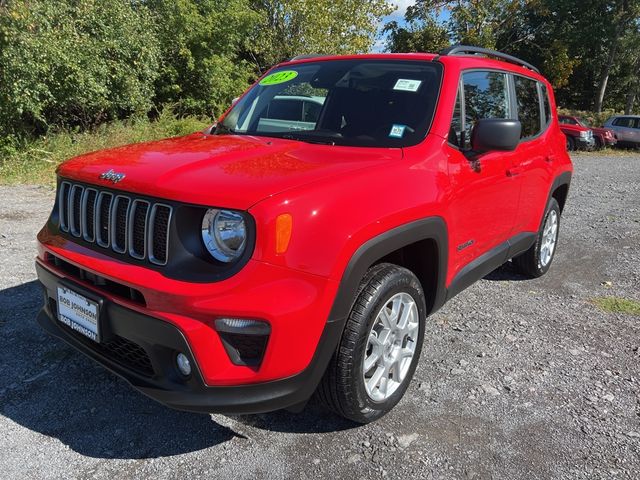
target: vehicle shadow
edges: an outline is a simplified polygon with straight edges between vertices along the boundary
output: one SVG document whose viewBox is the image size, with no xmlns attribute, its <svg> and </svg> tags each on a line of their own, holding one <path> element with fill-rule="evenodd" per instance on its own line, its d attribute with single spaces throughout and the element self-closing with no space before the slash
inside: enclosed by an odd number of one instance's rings
<svg viewBox="0 0 640 480">
<path fill-rule="evenodd" d="M 495 281 L 521 281 L 530 280 L 530 278 L 520 273 L 516 268 L 511 261 L 509 261 L 498 268 L 484 277 L 484 280 Z"/>
<path fill-rule="evenodd" d="M 224 424 L 239 422 L 241 428 L 235 429 L 217 422 L 209 415 L 177 411 L 163 406 L 132 389 L 128 384 L 62 342 L 41 330 L 35 319 L 42 302 L 42 293 L 37 282 L 33 281 L 0 291 L 0 366 L 0 415 L 32 431 L 55 438 L 80 454 L 97 458 L 141 459 L 176 455 L 200 450 L 215 446 L 236 438 L 244 438 L 242 424 L 266 430 L 293 432 L 327 432 L 349 428 L 353 425 L 313 405 L 300 415 L 281 412 L 266 415 L 225 417 Z"/>
</svg>

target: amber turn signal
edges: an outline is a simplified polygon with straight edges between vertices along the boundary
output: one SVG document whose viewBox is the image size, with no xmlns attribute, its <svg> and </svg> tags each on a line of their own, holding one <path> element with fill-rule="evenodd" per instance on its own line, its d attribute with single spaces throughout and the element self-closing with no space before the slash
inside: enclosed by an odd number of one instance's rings
<svg viewBox="0 0 640 480">
<path fill-rule="evenodd" d="M 276 254 L 283 254 L 287 251 L 289 244 L 291 236 L 292 230 L 292 216 L 289 214 L 280 214 L 276 219 Z"/>
</svg>

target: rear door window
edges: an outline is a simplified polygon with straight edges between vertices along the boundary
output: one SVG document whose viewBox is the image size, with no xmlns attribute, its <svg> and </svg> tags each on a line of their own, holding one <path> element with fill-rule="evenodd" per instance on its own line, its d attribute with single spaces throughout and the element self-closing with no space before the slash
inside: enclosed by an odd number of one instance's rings
<svg viewBox="0 0 640 480">
<path fill-rule="evenodd" d="M 540 100 L 538 90 L 538 82 L 534 80 L 521 76 L 515 75 L 514 80 L 518 112 L 518 118 L 522 125 L 521 138 L 531 138 L 536 136 L 542 131 L 541 110 Z"/>
</svg>

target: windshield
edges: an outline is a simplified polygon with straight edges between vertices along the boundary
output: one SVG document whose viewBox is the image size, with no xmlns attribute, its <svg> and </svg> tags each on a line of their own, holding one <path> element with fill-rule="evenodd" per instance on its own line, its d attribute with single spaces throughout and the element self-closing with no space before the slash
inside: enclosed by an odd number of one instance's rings
<svg viewBox="0 0 640 480">
<path fill-rule="evenodd" d="M 284 66 L 274 70 L 253 87 L 229 112 L 214 130 L 214 134 L 241 134 L 285 138 L 309 142 L 355 146 L 398 147 L 418 144 L 426 135 L 431 123 L 440 87 L 441 67 L 439 63 L 378 60 L 335 60 Z"/>
</svg>

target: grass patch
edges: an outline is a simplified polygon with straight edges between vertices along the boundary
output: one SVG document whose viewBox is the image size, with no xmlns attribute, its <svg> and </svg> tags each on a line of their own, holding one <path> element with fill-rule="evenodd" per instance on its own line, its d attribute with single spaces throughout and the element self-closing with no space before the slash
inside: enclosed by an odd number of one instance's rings
<svg viewBox="0 0 640 480">
<path fill-rule="evenodd" d="M 623 298 L 611 297 L 602 297 L 593 299 L 594 304 L 604 311 L 612 313 L 619 313 L 640 316 L 640 302 Z"/>
<path fill-rule="evenodd" d="M 55 184 L 55 169 L 59 164 L 68 159 L 84 153 L 134 143 L 183 135 L 201 130 L 213 122 L 209 119 L 193 117 L 176 118 L 170 108 L 165 108 L 157 120 L 151 121 L 145 118 L 132 119 L 104 124 L 91 131 L 78 133 L 70 132 L 60 132 L 15 145 L 0 146 L 0 184 Z"/>
</svg>

